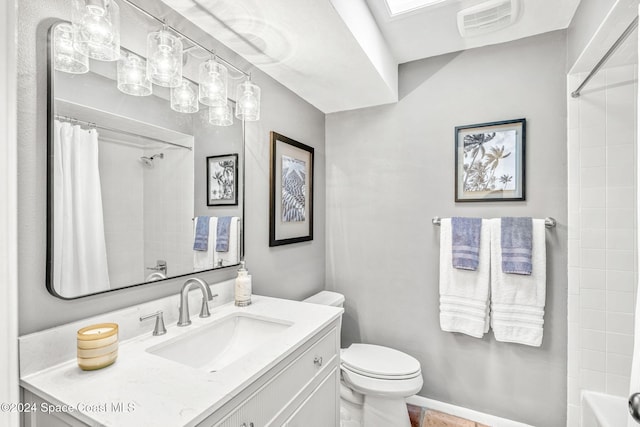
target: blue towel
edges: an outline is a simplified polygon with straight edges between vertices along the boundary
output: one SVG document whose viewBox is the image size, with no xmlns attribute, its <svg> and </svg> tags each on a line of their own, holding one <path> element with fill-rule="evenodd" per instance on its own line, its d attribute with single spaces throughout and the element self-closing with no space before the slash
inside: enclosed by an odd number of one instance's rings
<svg viewBox="0 0 640 427">
<path fill-rule="evenodd" d="M 501 241 L 502 263 L 502 269 L 504 273 L 508 273 L 524 275 L 531 275 L 532 269 L 532 218 L 528 217 L 503 217 L 501 220 Z"/>
<path fill-rule="evenodd" d="M 229 248 L 230 228 L 231 221 L 232 217 L 228 216 L 224 217 L 219 217 L 217 223 L 216 249 L 217 252 L 228 252 Z"/>
<path fill-rule="evenodd" d="M 210 217 L 206 216 L 198 216 L 196 219 L 196 229 L 193 248 L 194 251 L 208 251 L 208 243 L 209 229 Z"/>
<path fill-rule="evenodd" d="M 479 257 L 480 239 L 482 222 L 482 218 L 472 218 L 454 217 L 451 219 L 452 227 L 452 264 L 454 268 L 468 270 L 476 271 L 479 264 Z"/>
</svg>

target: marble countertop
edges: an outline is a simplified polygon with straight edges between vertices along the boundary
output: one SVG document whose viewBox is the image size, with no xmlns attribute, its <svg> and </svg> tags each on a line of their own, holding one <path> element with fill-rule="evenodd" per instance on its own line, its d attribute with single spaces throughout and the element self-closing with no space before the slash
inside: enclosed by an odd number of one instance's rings
<svg viewBox="0 0 640 427">
<path fill-rule="evenodd" d="M 196 315 L 191 317 L 193 324 L 187 327 L 180 327 L 168 323 L 166 335 L 157 337 L 148 332 L 120 343 L 117 361 L 109 367 L 95 371 L 82 371 L 73 359 L 21 377 L 21 386 L 55 405 L 61 405 L 60 410 L 88 424 L 111 426 L 195 426 L 213 413 L 321 330 L 340 317 L 343 308 L 324 306 L 254 295 L 252 306 L 239 308 L 230 303 L 214 308 L 211 318 L 201 319 Z M 276 319 L 293 323 L 290 327 L 280 333 L 268 342 L 217 372 L 209 373 L 148 353 L 146 349 L 175 338 L 235 312 Z M 46 357 L 44 348 L 41 357 Z"/>
</svg>

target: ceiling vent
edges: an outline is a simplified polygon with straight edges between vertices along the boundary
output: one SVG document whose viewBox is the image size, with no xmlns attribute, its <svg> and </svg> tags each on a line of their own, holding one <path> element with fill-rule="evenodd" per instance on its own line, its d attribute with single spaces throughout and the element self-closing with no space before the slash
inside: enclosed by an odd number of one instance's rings
<svg viewBox="0 0 640 427">
<path fill-rule="evenodd" d="M 462 37 L 472 37 L 492 32 L 506 27 L 512 24 L 517 20 L 519 11 L 519 0 L 491 0 L 472 7 L 459 11 L 457 15 L 457 19 L 458 29 Z"/>
</svg>

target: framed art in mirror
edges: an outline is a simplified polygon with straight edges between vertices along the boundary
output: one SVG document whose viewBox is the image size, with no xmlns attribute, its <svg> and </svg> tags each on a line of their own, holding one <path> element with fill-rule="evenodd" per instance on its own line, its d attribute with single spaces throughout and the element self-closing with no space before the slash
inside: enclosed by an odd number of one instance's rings
<svg viewBox="0 0 640 427">
<path fill-rule="evenodd" d="M 207 206 L 217 206 L 230 205 L 234 206 L 238 204 L 238 153 L 232 154 L 213 156 L 206 157 L 207 165 Z"/>
<path fill-rule="evenodd" d="M 455 127 L 455 202 L 520 201 L 525 201 L 525 157 L 526 119 L 519 119 Z"/>
<path fill-rule="evenodd" d="M 314 148 L 275 132 L 271 132 L 270 205 L 270 220 L 269 247 L 277 246 L 313 240 L 313 185 L 314 163 Z"/>
</svg>

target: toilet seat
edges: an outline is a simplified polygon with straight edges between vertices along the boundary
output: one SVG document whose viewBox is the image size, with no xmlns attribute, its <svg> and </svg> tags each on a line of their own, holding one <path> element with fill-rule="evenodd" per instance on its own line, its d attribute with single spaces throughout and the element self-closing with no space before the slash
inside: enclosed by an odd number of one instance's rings
<svg viewBox="0 0 640 427">
<path fill-rule="evenodd" d="M 356 391 L 362 394 L 393 397 L 408 397 L 418 392 L 422 387 L 423 381 L 419 362 L 414 358 L 397 350 L 381 346 L 365 344 L 353 344 L 348 348 L 341 351 L 341 368 L 343 380 Z"/>
<path fill-rule="evenodd" d="M 396 380 L 411 379 L 421 375 L 421 371 L 419 370 L 416 372 L 410 374 L 400 375 L 391 375 L 375 374 L 352 367 L 342 363 L 342 369 L 348 370 L 351 372 L 356 373 L 360 375 L 375 379 L 386 380 Z"/>
<path fill-rule="evenodd" d="M 413 357 L 394 349 L 382 346 L 367 344 L 353 344 L 348 348 L 341 351 L 341 363 L 343 367 L 353 372 L 363 376 L 380 379 L 397 380 L 414 378 L 421 374 L 420 362 Z"/>
<path fill-rule="evenodd" d="M 412 378 L 395 380 L 374 378 L 356 373 L 343 366 L 342 369 L 342 377 L 347 386 L 364 395 L 371 395 L 387 397 L 400 397 L 405 398 L 413 395 L 420 391 L 423 384 L 423 380 L 420 374 Z"/>
</svg>

